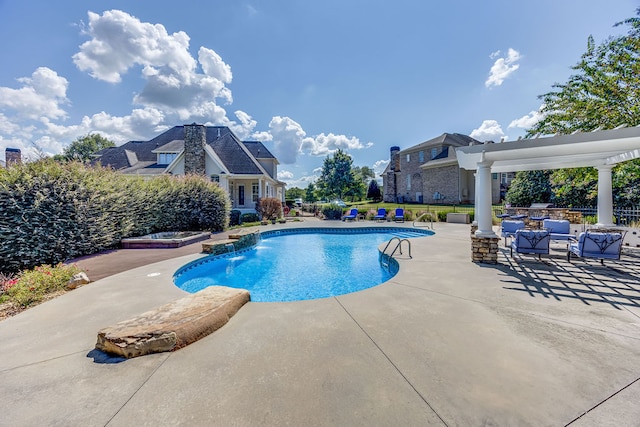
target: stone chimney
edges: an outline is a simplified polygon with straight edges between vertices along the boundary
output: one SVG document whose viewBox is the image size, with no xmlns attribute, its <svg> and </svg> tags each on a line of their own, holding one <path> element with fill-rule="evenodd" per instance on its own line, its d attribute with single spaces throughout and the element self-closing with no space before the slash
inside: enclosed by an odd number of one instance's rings
<svg viewBox="0 0 640 427">
<path fill-rule="evenodd" d="M 198 125 L 194 123 L 190 125 L 184 125 L 184 166 L 185 174 L 194 174 L 205 175 L 205 155 L 206 133 L 206 127 L 203 125 Z"/>
<path fill-rule="evenodd" d="M 392 146 L 390 149 L 390 154 L 391 170 L 397 172 L 401 171 L 400 170 L 400 158 L 399 154 L 400 150 L 400 147 L 396 146 Z"/>
<path fill-rule="evenodd" d="M 5 158 L 6 166 L 7 168 L 15 164 L 20 165 L 22 162 L 21 155 L 21 151 L 20 149 L 12 148 L 6 148 L 5 151 Z"/>
</svg>

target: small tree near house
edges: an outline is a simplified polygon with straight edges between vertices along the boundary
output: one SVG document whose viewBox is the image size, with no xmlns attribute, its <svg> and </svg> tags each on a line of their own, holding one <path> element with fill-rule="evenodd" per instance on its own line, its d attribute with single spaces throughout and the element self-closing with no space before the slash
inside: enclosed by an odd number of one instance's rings
<svg viewBox="0 0 640 427">
<path fill-rule="evenodd" d="M 262 220 L 274 220 L 282 216 L 282 203 L 279 199 L 275 198 L 263 198 L 257 201 L 256 210 L 261 216 Z"/>
</svg>

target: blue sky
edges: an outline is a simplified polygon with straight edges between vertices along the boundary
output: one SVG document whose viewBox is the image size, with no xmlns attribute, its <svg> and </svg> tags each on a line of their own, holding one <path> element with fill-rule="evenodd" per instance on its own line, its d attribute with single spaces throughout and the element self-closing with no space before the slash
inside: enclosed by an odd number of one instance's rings
<svg viewBox="0 0 640 427">
<path fill-rule="evenodd" d="M 291 186 L 305 187 L 315 178 L 325 157 L 340 148 L 350 153 L 356 165 L 384 170 L 392 144 L 404 149 L 447 132 L 467 134 L 481 140 L 515 140 L 536 120 L 540 94 L 550 91 L 552 84 L 565 82 L 585 49 L 590 34 L 598 43 L 625 30 L 612 25 L 635 15 L 638 0 L 539 0 L 531 3 L 506 0 L 429 2 L 425 1 L 328 0 L 320 1 L 291 0 L 180 2 L 160 0 L 112 1 L 72 0 L 61 3 L 41 0 L 0 0 L 0 149 L 21 148 L 27 157 L 57 153 L 76 138 L 96 131 L 118 143 L 149 139 L 171 126 L 194 122 L 229 126 L 243 139 L 260 139 L 280 159 L 279 177 Z"/>
</svg>

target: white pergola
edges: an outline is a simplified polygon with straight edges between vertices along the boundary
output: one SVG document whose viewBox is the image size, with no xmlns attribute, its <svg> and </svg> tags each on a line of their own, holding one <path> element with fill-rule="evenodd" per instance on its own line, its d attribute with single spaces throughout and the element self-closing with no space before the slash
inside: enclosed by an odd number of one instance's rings
<svg viewBox="0 0 640 427">
<path fill-rule="evenodd" d="M 598 169 L 598 194 L 597 198 L 598 218 L 598 226 L 612 226 L 613 214 L 612 179 L 611 170 L 616 164 L 640 157 L 640 126 L 629 128 L 625 127 L 609 130 L 578 133 L 500 143 L 476 145 L 457 148 L 456 153 L 459 166 L 464 169 L 476 171 L 475 219 L 478 225 L 477 237 L 496 237 L 492 227 L 491 198 L 491 173 L 584 167 L 589 166 Z"/>
</svg>

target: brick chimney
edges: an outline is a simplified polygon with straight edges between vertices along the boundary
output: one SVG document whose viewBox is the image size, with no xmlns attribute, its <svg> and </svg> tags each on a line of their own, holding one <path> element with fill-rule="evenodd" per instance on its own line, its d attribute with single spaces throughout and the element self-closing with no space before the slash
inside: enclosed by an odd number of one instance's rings
<svg viewBox="0 0 640 427">
<path fill-rule="evenodd" d="M 12 148 L 6 148 L 5 151 L 5 158 L 6 166 L 7 168 L 15 164 L 20 165 L 22 162 L 21 155 L 21 151 L 20 149 Z"/>
<path fill-rule="evenodd" d="M 196 174 L 205 175 L 205 155 L 206 133 L 206 127 L 203 125 L 198 125 L 194 123 L 190 125 L 184 125 L 184 166 L 185 174 Z"/>
</svg>

